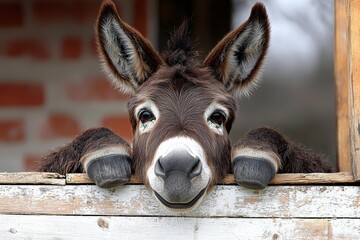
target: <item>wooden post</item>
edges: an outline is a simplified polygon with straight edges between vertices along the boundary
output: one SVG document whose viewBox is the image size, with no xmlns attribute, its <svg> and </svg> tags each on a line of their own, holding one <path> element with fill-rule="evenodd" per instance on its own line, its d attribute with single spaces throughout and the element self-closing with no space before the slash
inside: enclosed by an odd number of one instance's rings
<svg viewBox="0 0 360 240">
<path fill-rule="evenodd" d="M 350 154 L 352 163 L 352 167 L 353 173 L 355 180 L 360 180 L 360 1 L 356 0 L 349 0 L 348 7 L 349 34 L 349 51 L 348 49 L 349 57 L 348 75 L 349 83 L 348 81 L 349 105 L 349 116 L 350 138 L 350 147 L 351 151 Z"/>
<path fill-rule="evenodd" d="M 348 0 L 339 0 L 335 2 L 335 29 L 334 64 L 336 91 L 336 105 L 337 127 L 337 151 L 338 167 L 340 172 L 352 172 L 350 154 L 349 120 L 348 89 L 348 68 L 349 64 L 348 51 L 349 33 L 348 10 Z"/>
</svg>

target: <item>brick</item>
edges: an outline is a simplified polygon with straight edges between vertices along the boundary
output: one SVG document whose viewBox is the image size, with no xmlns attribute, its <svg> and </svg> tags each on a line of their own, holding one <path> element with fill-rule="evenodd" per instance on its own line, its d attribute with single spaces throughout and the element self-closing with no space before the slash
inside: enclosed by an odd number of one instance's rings
<svg viewBox="0 0 360 240">
<path fill-rule="evenodd" d="M 12 83 L 0 82 L 0 107 L 32 107 L 43 106 L 45 97 L 44 89 L 43 85 L 38 83 Z"/>
<path fill-rule="evenodd" d="M 67 95 L 71 100 L 76 101 L 101 101 L 118 100 L 123 101 L 129 98 L 113 88 L 104 77 L 96 77 L 85 80 L 77 82 L 71 82 L 65 86 Z"/>
<path fill-rule="evenodd" d="M 142 35 L 146 37 L 148 33 L 147 30 L 147 22 L 148 24 L 147 17 L 147 0 L 135 0 L 134 3 L 134 26 Z"/>
<path fill-rule="evenodd" d="M 19 27 L 23 25 L 24 21 L 24 12 L 23 7 L 20 2 L 0 2 L 0 27 L 3 28 Z"/>
<path fill-rule="evenodd" d="M 81 129 L 77 119 L 69 115 L 61 113 L 55 113 L 51 115 L 50 115 L 47 120 L 43 125 L 41 129 L 40 134 L 41 139 L 45 139 L 46 140 L 50 139 L 65 138 L 72 138 L 77 135 L 81 134 Z"/>
<path fill-rule="evenodd" d="M 96 39 L 95 37 L 91 39 L 90 42 L 90 47 L 91 53 L 94 57 L 98 58 L 98 54 L 97 47 Z"/>
<path fill-rule="evenodd" d="M 36 39 L 13 39 L 15 40 L 8 41 L 5 45 L 5 49 L 4 49 L 6 56 L 16 58 L 26 56 L 39 60 L 46 60 L 50 58 L 50 52 L 48 47 L 46 43 L 40 40 Z"/>
<path fill-rule="evenodd" d="M 27 154 L 24 156 L 23 163 L 23 167 L 24 171 L 37 171 L 37 169 L 38 165 L 41 160 L 41 156 L 37 154 Z"/>
<path fill-rule="evenodd" d="M 12 119 L 8 120 L 0 120 L 0 142 L 4 142 L 13 143 L 21 142 L 25 140 L 25 132 L 24 121 L 21 119 Z"/>
<path fill-rule="evenodd" d="M 50 1 L 44 0 L 39 0 L 34 2 L 32 6 L 32 10 L 33 16 L 36 22 L 44 24 L 50 24 L 66 22 L 83 23 L 87 21 L 93 21 L 96 19 L 98 10 L 100 6 L 100 1 L 79 0 L 75 1 L 69 0 L 54 0 Z"/>
<path fill-rule="evenodd" d="M 70 59 L 74 60 L 80 58 L 80 57 L 82 53 L 82 42 L 80 38 L 78 37 L 67 37 L 62 40 L 61 49 L 61 57 L 64 59 Z"/>
<path fill-rule="evenodd" d="M 130 123 L 128 116 L 118 115 L 110 115 L 112 116 L 107 116 L 102 119 L 101 125 L 110 129 L 116 133 L 120 136 L 129 141 L 131 141 L 132 137 L 133 137 L 131 124 Z"/>
</svg>

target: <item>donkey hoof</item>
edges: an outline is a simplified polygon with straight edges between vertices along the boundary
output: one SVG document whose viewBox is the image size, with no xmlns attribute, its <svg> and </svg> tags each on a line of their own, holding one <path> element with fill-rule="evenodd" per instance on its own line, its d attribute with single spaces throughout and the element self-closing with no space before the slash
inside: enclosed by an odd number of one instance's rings
<svg viewBox="0 0 360 240">
<path fill-rule="evenodd" d="M 87 173 L 90 178 L 95 182 L 95 184 L 101 188 L 113 188 L 118 186 L 123 185 L 129 181 L 131 174 L 131 170 L 130 157 L 126 155 L 108 155 L 110 156 L 105 156 L 92 160 L 87 166 Z"/>
<path fill-rule="evenodd" d="M 233 160 L 233 168 L 235 180 L 238 184 L 247 188 L 256 189 L 264 189 L 268 184 L 274 176 L 276 172 L 275 166 L 269 161 L 265 159 L 245 156 L 237 157 Z"/>
</svg>

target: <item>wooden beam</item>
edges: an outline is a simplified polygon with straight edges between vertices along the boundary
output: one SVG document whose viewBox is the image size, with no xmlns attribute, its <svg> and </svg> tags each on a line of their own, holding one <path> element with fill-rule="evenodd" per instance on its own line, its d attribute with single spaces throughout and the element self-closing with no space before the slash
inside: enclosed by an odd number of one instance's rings
<svg viewBox="0 0 360 240">
<path fill-rule="evenodd" d="M 66 184 L 94 184 L 94 182 L 89 178 L 87 174 L 83 173 L 74 173 L 70 174 L 66 174 Z M 137 178 L 133 175 L 132 175 L 129 180 L 128 184 L 142 184 L 142 182 Z"/>
<path fill-rule="evenodd" d="M 310 185 L 294 186 L 270 186 L 262 190 L 251 190 L 240 186 L 218 185 L 208 194 L 196 209 L 186 212 L 172 211 L 160 204 L 153 195 L 144 185 L 127 185 L 111 190 L 101 189 L 94 185 L 72 185 L 60 186 L 38 185 L 0 185 L 0 214 L 30 215 L 81 215 L 94 216 L 98 215 L 105 216 L 139 216 L 144 217 L 163 216 L 209 217 L 213 218 L 224 217 L 234 218 L 238 217 L 269 218 L 360 218 L 360 188 L 356 186 L 314 186 Z"/>
<path fill-rule="evenodd" d="M 41 172 L 43 173 L 35 172 L 17 172 L 19 173 L 13 172 L 15 173 L 0 173 L 0 184 L 34 184 L 61 185 L 66 185 L 65 176 L 61 175 L 57 173 L 49 173 Z"/>
<path fill-rule="evenodd" d="M 22 172 L 18 172 L 16 173 L 0 173 L 0 184 L 13 184 L 11 185 L 22 184 L 34 185 L 43 184 L 47 185 L 84 184 L 94 184 L 92 180 L 84 173 L 68 174 L 65 176 L 56 173 Z M 347 172 L 339 172 L 337 173 L 309 173 L 287 174 L 277 174 L 270 183 L 270 185 L 289 185 L 324 184 L 333 184 L 354 183 L 355 181 L 352 174 Z M 236 185 L 233 175 L 228 174 L 219 185 Z M 128 184 L 133 185 L 140 185 L 143 183 L 134 176 L 132 175 Z"/>
<path fill-rule="evenodd" d="M 348 89 L 348 74 L 349 60 L 348 55 L 349 33 L 348 10 L 348 0 L 337 0 L 335 3 L 335 35 L 334 67 L 336 91 L 336 105 L 337 127 L 337 153 L 338 167 L 340 172 L 352 172 L 350 154 L 349 120 Z"/>
<path fill-rule="evenodd" d="M 339 172 L 335 173 L 310 173 L 304 174 L 306 173 L 290 174 L 277 174 L 272 180 L 270 184 L 271 185 L 284 185 L 289 184 L 293 185 L 312 184 L 329 184 L 346 183 L 350 183 L 354 182 L 354 179 L 351 173 L 347 172 Z"/>
<path fill-rule="evenodd" d="M 285 185 L 289 184 L 293 185 L 314 184 L 325 184 L 348 183 L 354 183 L 353 174 L 346 172 L 339 172 L 337 173 L 313 173 L 307 174 L 303 173 L 295 174 L 277 174 L 271 181 L 270 185 Z M 93 181 L 85 174 L 66 174 L 66 184 L 93 184 Z M 233 175 L 227 175 L 223 181 L 219 184 L 230 185 L 236 185 Z M 143 184 L 135 177 L 132 175 L 128 184 Z"/>
<path fill-rule="evenodd" d="M 353 172 L 355 180 L 360 180 L 360 1 L 356 0 L 349 0 L 348 14 L 349 22 L 350 41 L 349 48 L 349 71 L 348 75 L 349 79 L 349 113 L 350 135 L 351 156 Z"/>
<path fill-rule="evenodd" d="M 185 218 L 163 217 L 149 217 L 145 218 L 131 217 L 108 217 L 86 216 L 66 217 L 68 216 L 32 216 L 10 215 L 0 215 L 0 235 L 2 240 L 25 239 L 35 239 L 39 240 L 52 239 L 64 240 L 81 239 L 158 239 L 180 240 L 187 239 L 205 239 L 209 240 L 226 239 L 358 239 L 360 219 L 289 219 L 273 218 L 269 219 L 249 218 Z"/>
</svg>

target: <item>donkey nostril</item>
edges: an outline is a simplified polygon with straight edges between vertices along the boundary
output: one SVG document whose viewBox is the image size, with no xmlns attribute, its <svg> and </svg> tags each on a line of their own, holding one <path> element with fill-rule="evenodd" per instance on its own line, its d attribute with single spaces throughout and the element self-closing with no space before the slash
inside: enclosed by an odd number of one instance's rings
<svg viewBox="0 0 360 240">
<path fill-rule="evenodd" d="M 161 164 L 160 159 L 156 162 L 154 170 L 156 176 L 158 176 L 162 178 L 165 178 L 165 171 L 162 165 Z"/>
<path fill-rule="evenodd" d="M 200 160 L 198 158 L 197 161 L 193 168 L 192 168 L 190 173 L 189 176 L 191 180 L 193 178 L 200 175 L 202 170 L 202 164 Z"/>
<path fill-rule="evenodd" d="M 187 153 L 179 152 L 173 152 L 168 154 L 164 157 L 160 157 L 156 162 L 154 168 L 154 172 L 157 177 L 161 177 L 164 180 L 174 173 L 180 173 L 184 175 L 189 180 L 195 177 L 200 175 L 202 170 L 202 164 L 199 158 L 196 158 Z"/>
</svg>

